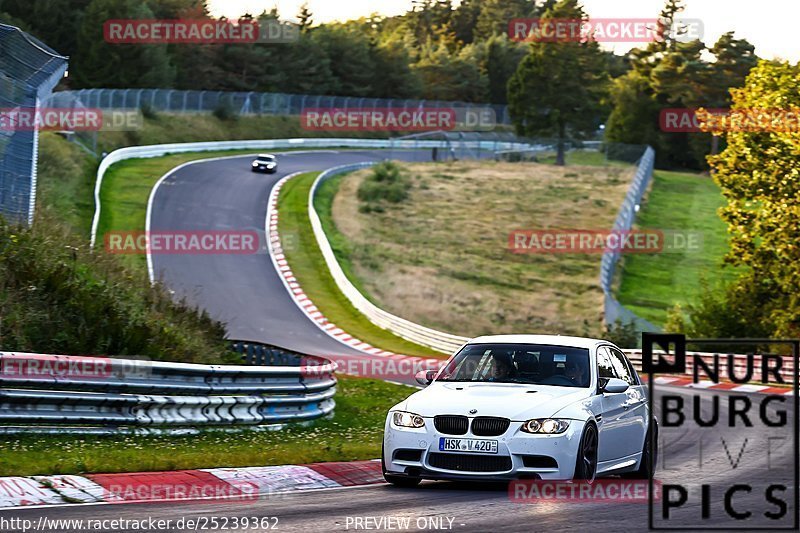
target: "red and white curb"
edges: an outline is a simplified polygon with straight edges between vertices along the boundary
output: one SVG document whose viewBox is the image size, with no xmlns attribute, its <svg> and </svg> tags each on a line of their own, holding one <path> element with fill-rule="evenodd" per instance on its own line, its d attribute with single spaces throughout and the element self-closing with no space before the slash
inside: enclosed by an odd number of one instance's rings
<svg viewBox="0 0 800 533">
<path fill-rule="evenodd" d="M 223 501 L 237 500 L 248 501 L 260 500 L 300 491 L 348 487 L 384 483 L 379 460 L 367 461 L 319 463 L 304 465 L 287 465 L 277 466 L 132 473 L 18 477 L 0 477 L 0 509 L 25 506 L 103 503 L 115 504 L 152 502 Z"/>
<path fill-rule="evenodd" d="M 284 254 L 278 229 L 279 214 L 278 201 L 280 190 L 287 181 L 303 173 L 299 172 L 283 177 L 273 186 L 269 198 L 265 224 L 265 231 L 268 242 L 268 250 L 276 271 L 294 302 L 309 319 L 327 334 L 343 344 L 369 355 L 389 358 L 398 361 L 412 361 L 420 365 L 430 364 L 433 360 L 440 364 L 444 360 L 436 359 L 427 359 L 399 354 L 375 347 L 349 334 L 328 319 L 305 293 L 293 273 Z"/>
</svg>

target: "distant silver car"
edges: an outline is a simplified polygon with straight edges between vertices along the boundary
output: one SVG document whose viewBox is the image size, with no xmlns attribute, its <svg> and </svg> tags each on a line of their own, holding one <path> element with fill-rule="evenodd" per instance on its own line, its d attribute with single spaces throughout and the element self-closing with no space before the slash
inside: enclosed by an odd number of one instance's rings
<svg viewBox="0 0 800 533">
<path fill-rule="evenodd" d="M 276 173 L 278 166 L 277 161 L 275 156 L 270 154 L 259 154 L 251 165 L 251 170 L 254 172 Z"/>
</svg>

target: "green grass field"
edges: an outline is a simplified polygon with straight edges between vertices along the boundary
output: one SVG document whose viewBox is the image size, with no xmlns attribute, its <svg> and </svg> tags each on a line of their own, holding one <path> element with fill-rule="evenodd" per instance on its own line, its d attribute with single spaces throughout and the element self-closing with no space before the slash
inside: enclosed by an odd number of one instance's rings
<svg viewBox="0 0 800 533">
<path fill-rule="evenodd" d="M 352 278 L 379 307 L 413 322 L 467 337 L 505 333 L 552 333 L 591 336 L 601 333 L 602 292 L 597 281 L 601 258 L 600 253 L 516 253 L 509 249 L 509 236 L 514 230 L 525 229 L 611 227 L 634 173 L 634 167 L 610 165 L 553 165 L 527 162 L 463 161 L 458 162 L 398 164 L 409 184 L 408 197 L 396 203 L 363 200 L 358 193 L 374 171 L 363 170 L 345 177 L 338 185 L 332 208 L 336 231 L 328 233 L 344 258 L 343 267 L 353 272 Z"/>
<path fill-rule="evenodd" d="M 637 228 L 642 229 L 675 230 L 700 233 L 701 242 L 697 249 L 643 255 L 631 254 L 624 257 L 618 299 L 632 311 L 658 325 L 664 325 L 668 312 L 674 305 L 691 303 L 699 293 L 703 279 L 712 286 L 719 280 L 729 280 L 735 276 L 736 270 L 722 267 L 722 260 L 728 249 L 726 226 L 716 212 L 724 203 L 724 199 L 717 185 L 708 176 L 656 170 L 650 194 L 637 219 Z"/>
<path fill-rule="evenodd" d="M 125 160 L 110 167 L 104 178 L 100 194 L 101 204 L 100 220 L 98 225 L 96 246 L 103 247 L 104 235 L 110 231 L 143 231 L 145 227 L 147 204 L 152 188 L 161 177 L 175 167 L 186 162 L 216 157 L 252 154 L 255 150 L 228 150 L 226 151 L 197 152 L 182 154 L 175 154 L 162 157 Z M 141 254 L 120 256 L 130 266 L 145 265 L 145 256 Z"/>
<path fill-rule="evenodd" d="M 313 172 L 295 177 L 284 184 L 279 197 L 279 231 L 285 245 L 284 252 L 295 276 L 307 295 L 327 318 L 351 335 L 382 349 L 409 355 L 443 357 L 444 355 L 436 351 L 410 342 L 374 325 L 356 309 L 339 290 L 329 272 L 312 232 L 307 211 L 307 202 L 310 188 L 318 174 Z M 325 212 L 329 213 L 330 206 L 328 206 Z"/>
<path fill-rule="evenodd" d="M 334 416 L 304 425 L 291 425 L 279 431 L 247 431 L 231 433 L 220 431 L 209 431 L 196 435 L 174 436 L 62 436 L 52 435 L 4 436 L 0 443 L 0 476 L 150 471 L 226 467 L 259 466 L 334 461 L 368 460 L 379 458 L 385 418 L 389 408 L 406 398 L 415 389 L 374 380 L 339 376 Z"/>
</svg>

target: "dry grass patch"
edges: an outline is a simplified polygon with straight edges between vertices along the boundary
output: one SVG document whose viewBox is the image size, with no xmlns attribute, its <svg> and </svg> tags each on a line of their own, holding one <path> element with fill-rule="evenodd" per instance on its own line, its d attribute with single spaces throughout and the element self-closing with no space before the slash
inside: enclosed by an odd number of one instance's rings
<svg viewBox="0 0 800 533">
<path fill-rule="evenodd" d="M 349 242 L 346 260 L 367 296 L 384 309 L 421 324 L 464 335 L 522 332 L 576 334 L 598 334 L 601 328 L 602 292 L 598 284 L 600 254 L 514 254 L 508 251 L 508 233 L 516 229 L 571 228 L 610 228 L 635 171 L 633 167 L 552 166 L 534 163 L 470 162 L 402 165 L 412 182 L 409 199 L 397 204 L 383 204 L 384 211 L 364 213 L 356 191 L 371 171 L 366 169 L 343 178 L 333 203 L 333 219 L 337 229 Z"/>
</svg>

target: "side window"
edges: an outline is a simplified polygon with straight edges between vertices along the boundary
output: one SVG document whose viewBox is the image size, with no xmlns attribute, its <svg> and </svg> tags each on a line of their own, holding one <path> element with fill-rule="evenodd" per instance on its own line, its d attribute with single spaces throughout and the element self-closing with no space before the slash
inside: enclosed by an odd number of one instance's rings
<svg viewBox="0 0 800 533">
<path fill-rule="evenodd" d="M 619 377 L 621 379 L 632 385 L 637 385 L 635 375 L 632 371 L 624 355 L 617 350 L 611 348 L 607 350 L 610 352 L 611 360 L 615 370 Z"/>
<path fill-rule="evenodd" d="M 597 354 L 598 368 L 598 375 L 599 379 L 617 378 L 618 376 L 615 372 L 610 356 L 606 347 L 600 347 Z"/>
</svg>

